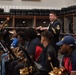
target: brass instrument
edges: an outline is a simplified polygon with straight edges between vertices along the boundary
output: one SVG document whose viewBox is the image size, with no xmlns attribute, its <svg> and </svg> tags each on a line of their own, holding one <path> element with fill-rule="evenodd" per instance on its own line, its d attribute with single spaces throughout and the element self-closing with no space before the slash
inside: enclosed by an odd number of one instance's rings
<svg viewBox="0 0 76 75">
<path fill-rule="evenodd" d="M 20 69 L 20 75 L 28 75 L 33 73 L 33 67 L 31 66 L 29 67 L 25 67 L 22 69 Z"/>
<path fill-rule="evenodd" d="M 2 47 L 5 53 L 6 51 L 7 53 L 7 47 L 6 49 L 0 41 L 1 48 Z"/>
<path fill-rule="evenodd" d="M 25 58 L 23 53 L 19 46 L 18 47 L 11 49 L 14 54 L 19 61 L 21 61 Z"/>
<path fill-rule="evenodd" d="M 10 19 L 8 16 L 7 18 L 0 27 L 0 31 L 5 25 L 5 23 L 9 21 Z"/>
<path fill-rule="evenodd" d="M 0 40 L 0 44 L 3 49 L 3 52 L 8 53 L 9 57 L 8 58 L 9 60 L 12 56 L 12 58 L 16 58 L 16 57 L 10 48 L 7 47 L 3 40 Z"/>
<path fill-rule="evenodd" d="M 66 75 L 66 71 L 64 67 L 59 68 L 55 67 L 54 68 L 51 62 L 50 63 L 50 64 L 53 70 L 48 73 L 50 75 Z M 51 60 L 51 58 L 48 54 L 48 60 Z"/>
<path fill-rule="evenodd" d="M 17 56 L 17 50 L 19 49 L 15 48 L 17 49 L 13 48 L 10 48 L 10 49 L 15 56 L 17 60 L 18 57 Z M 10 54 L 12 53 L 8 52 L 10 61 L 12 58 L 14 61 L 15 58 Z M 16 51 L 15 52 L 15 50 L 16 50 Z"/>
<path fill-rule="evenodd" d="M 34 62 L 32 58 L 27 51 L 28 50 L 25 50 L 22 46 L 22 49 L 25 54 L 27 58 L 25 59 L 28 59 L 25 61 L 25 65 L 23 69 L 20 69 L 20 75 L 29 75 L 34 73 L 35 72 L 39 72 L 39 70 L 35 63 Z M 30 64 L 29 66 L 26 66 L 26 64 Z M 30 62 L 28 63 L 27 61 L 28 61 Z"/>
<path fill-rule="evenodd" d="M 52 71 L 47 74 L 51 75 L 66 75 L 65 68 L 60 68 L 54 67 Z"/>
<path fill-rule="evenodd" d="M 14 53 L 17 58 L 18 58 L 17 54 L 19 50 L 19 47 L 15 47 L 17 48 L 11 48 L 12 52 Z"/>
<path fill-rule="evenodd" d="M 3 53 L 4 52 L 8 53 L 9 56 L 8 59 L 13 60 L 19 60 L 17 61 L 22 62 L 25 57 L 24 56 L 23 52 L 22 52 L 20 47 L 19 46 L 15 48 L 9 48 L 11 47 L 8 48 L 5 43 L 1 40 L 0 39 L 0 44 L 3 49 Z"/>
</svg>

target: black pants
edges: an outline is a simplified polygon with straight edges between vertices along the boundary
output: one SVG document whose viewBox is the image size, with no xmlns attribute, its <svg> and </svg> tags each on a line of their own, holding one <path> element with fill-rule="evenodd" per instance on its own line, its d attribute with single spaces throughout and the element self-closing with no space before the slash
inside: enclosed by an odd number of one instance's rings
<svg viewBox="0 0 76 75">
<path fill-rule="evenodd" d="M 16 65 L 14 69 L 13 75 L 20 75 L 20 69 L 23 69 L 25 65 L 25 63 L 20 63 Z"/>
<path fill-rule="evenodd" d="M 15 66 L 13 75 L 20 75 L 20 71 L 19 70 L 23 68 L 24 68 L 25 64 L 23 63 L 21 63 Z M 32 74 L 28 74 L 31 75 L 50 75 L 46 72 L 40 71 L 41 72 L 36 72 Z"/>
<path fill-rule="evenodd" d="M 10 63 L 13 61 L 11 60 L 7 61 L 5 63 L 5 68 L 6 74 L 4 75 L 8 75 L 9 73 L 9 69 Z"/>
<path fill-rule="evenodd" d="M 12 62 L 9 67 L 9 75 L 13 75 L 14 69 L 15 67 L 18 63 L 18 61 L 16 60 Z"/>
<path fill-rule="evenodd" d="M 50 75 L 48 73 L 44 71 L 45 72 L 39 71 L 41 72 L 37 72 L 32 75 Z"/>
</svg>

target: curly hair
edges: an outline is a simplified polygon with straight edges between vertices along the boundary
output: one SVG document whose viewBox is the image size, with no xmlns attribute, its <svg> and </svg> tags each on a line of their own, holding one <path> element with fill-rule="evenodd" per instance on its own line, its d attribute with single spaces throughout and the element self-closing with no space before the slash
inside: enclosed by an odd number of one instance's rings
<svg viewBox="0 0 76 75">
<path fill-rule="evenodd" d="M 33 28 L 28 28 L 27 31 L 28 31 L 28 35 L 27 36 L 30 40 L 30 41 L 35 38 L 37 37 L 37 33 L 35 29 Z"/>
<path fill-rule="evenodd" d="M 21 38 L 25 40 L 25 35 L 23 31 L 19 31 L 18 34 L 20 37 Z"/>
</svg>

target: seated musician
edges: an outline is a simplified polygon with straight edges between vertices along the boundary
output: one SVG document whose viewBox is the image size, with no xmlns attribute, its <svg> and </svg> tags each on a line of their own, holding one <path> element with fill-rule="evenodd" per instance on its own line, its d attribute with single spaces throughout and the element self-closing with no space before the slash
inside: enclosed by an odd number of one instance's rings
<svg viewBox="0 0 76 75">
<path fill-rule="evenodd" d="M 1 39 L 7 47 L 8 48 L 9 48 L 11 43 L 8 30 L 4 28 L 2 28 L 0 33 L 0 37 L 1 35 L 3 39 Z M 8 53 L 4 53 L 4 55 L 3 53 L 1 57 L 2 61 L 2 75 L 5 75 L 5 66 L 4 66 L 6 61 L 8 61 Z"/>
<path fill-rule="evenodd" d="M 67 75 L 76 75 L 76 54 L 75 41 L 73 37 L 69 35 L 70 36 L 64 36 L 60 42 L 56 43 L 59 47 L 60 45 L 60 53 L 64 55 L 62 61 L 62 66 L 66 69 Z"/>
<path fill-rule="evenodd" d="M 2 58 L 4 56 L 4 58 L 2 59 L 2 75 L 5 75 L 7 72 L 5 71 L 5 66 L 6 66 L 6 69 L 8 69 L 8 63 L 9 63 L 9 59 L 8 59 L 8 53 L 6 53 L 6 54 L 2 55 Z M 24 33 L 21 31 L 18 33 L 18 40 L 14 42 L 12 42 L 14 44 L 15 43 L 15 46 L 12 47 L 16 47 L 19 46 L 17 45 L 19 40 L 19 44 L 23 45 L 24 46 L 25 45 L 25 38 L 24 38 Z M 14 34 L 14 36 L 17 36 Z M 7 63 L 7 65 L 4 64 Z M 5 56 L 4 55 L 5 55 Z"/>
<path fill-rule="evenodd" d="M 35 75 L 48 75 L 48 71 L 49 73 L 53 68 L 54 67 L 59 67 L 59 62 L 56 56 L 56 50 L 52 47 L 51 42 L 52 35 L 51 32 L 47 31 L 43 31 L 45 32 L 42 32 L 41 37 L 41 43 L 42 43 L 44 47 L 43 51 L 41 55 L 41 62 L 40 63 L 42 67 L 40 69 L 40 74 L 39 72 L 34 74 Z M 52 63 L 52 67 L 51 65 Z"/>
<path fill-rule="evenodd" d="M 0 31 L 0 37 L 2 37 L 2 39 L 0 39 L 1 40 L 3 40 L 7 46 L 10 46 L 11 42 L 10 40 L 9 33 L 8 29 L 4 28 L 3 27 Z"/>
<path fill-rule="evenodd" d="M 14 48 L 18 46 L 18 42 L 17 33 L 15 29 L 13 32 L 12 39 L 11 48 Z"/>
<path fill-rule="evenodd" d="M 20 45 L 24 46 L 25 48 L 27 44 L 27 43 L 25 39 L 25 35 L 23 31 L 19 31 L 18 34 L 18 41 L 19 43 L 17 47 Z M 10 75 L 14 74 L 12 73 L 14 65 L 8 68 L 10 68 L 9 71 L 10 69 L 9 74 Z M 17 61 L 19 60 L 13 60 L 10 65 L 14 64 L 13 63 L 17 64 Z M 21 51 L 19 49 L 18 53 L 15 54 L 18 55 L 19 54 L 20 56 Z"/>
<path fill-rule="evenodd" d="M 9 21 L 9 17 L 7 17 L 7 19 L 3 22 L 4 23 L 0 25 L 0 36 L 1 36 L 3 41 L 5 42 L 7 46 L 10 46 L 11 42 L 10 40 L 9 33 L 8 29 L 5 28 L 5 24 Z"/>
<path fill-rule="evenodd" d="M 9 61 L 8 57 L 9 58 L 9 54 L 8 53 L 5 53 L 1 56 L 1 59 L 2 59 L 2 75 L 5 75 L 5 63 L 6 61 Z M 17 44 L 18 44 L 17 34 L 15 34 L 15 32 L 13 33 L 13 36 L 16 39 L 12 41 L 12 43 L 11 43 L 11 47 L 13 47 L 14 48 L 17 47 Z M 6 44 L 5 45 L 7 46 Z M 9 47 L 10 47 L 10 46 Z M 7 47 L 8 48 L 8 47 Z"/>
<path fill-rule="evenodd" d="M 30 55 L 31 57 L 32 55 L 33 60 L 36 61 L 38 60 L 40 53 L 41 55 L 42 50 L 42 46 L 40 42 L 40 40 L 37 36 L 37 34 L 35 30 L 36 29 L 30 28 L 27 29 L 28 36 L 27 34 L 28 39 L 27 37 L 28 42 L 29 42 L 27 47 L 27 51 Z M 20 75 L 19 69 L 20 70 L 22 68 L 24 68 L 26 62 L 22 62 L 18 64 L 13 68 L 15 70 L 11 73 L 14 73 L 10 75 Z M 11 65 L 12 66 L 15 64 Z M 26 58 L 26 57 L 25 56 L 25 58 Z M 27 60 L 28 60 L 28 59 L 27 58 Z M 10 68 L 11 68 L 11 67 L 10 66 Z M 12 71 L 12 70 L 11 69 L 11 71 Z"/>
</svg>

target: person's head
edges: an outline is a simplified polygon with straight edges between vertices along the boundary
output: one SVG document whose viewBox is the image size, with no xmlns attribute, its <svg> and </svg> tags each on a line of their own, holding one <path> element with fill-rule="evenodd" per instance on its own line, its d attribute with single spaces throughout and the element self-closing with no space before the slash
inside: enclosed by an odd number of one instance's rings
<svg viewBox="0 0 76 75">
<path fill-rule="evenodd" d="M 25 35 L 23 31 L 19 31 L 18 34 L 18 40 L 19 42 L 23 42 L 24 41 L 25 43 Z"/>
<path fill-rule="evenodd" d="M 27 29 L 28 31 L 28 36 L 27 34 L 28 40 L 29 42 L 35 38 L 37 37 L 37 33 L 35 29 L 33 28 L 29 28 Z"/>
<path fill-rule="evenodd" d="M 57 17 L 56 13 L 52 11 L 51 13 L 50 11 L 49 18 L 51 22 L 52 22 L 56 20 L 57 18 Z"/>
<path fill-rule="evenodd" d="M 43 45 L 47 43 L 48 45 L 51 41 L 52 35 L 52 33 L 48 31 L 45 31 L 41 33 L 41 44 L 43 44 Z"/>
<path fill-rule="evenodd" d="M 28 29 L 27 27 L 24 31 L 25 37 L 25 41 L 28 41 L 28 36 L 29 34 Z"/>
<path fill-rule="evenodd" d="M 74 37 L 73 37 L 69 35 L 68 36 L 64 36 L 61 41 L 56 43 L 59 47 L 60 45 L 60 50 L 61 54 L 69 54 L 69 51 L 70 53 L 73 49 L 75 45 L 75 42 Z"/>
</svg>

